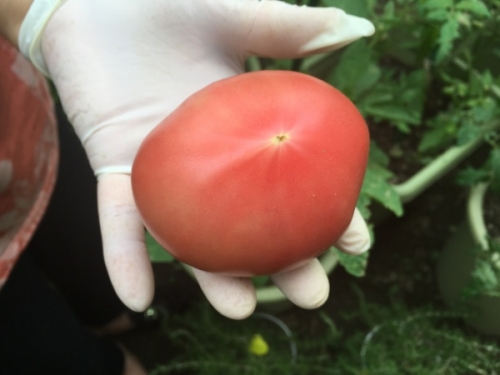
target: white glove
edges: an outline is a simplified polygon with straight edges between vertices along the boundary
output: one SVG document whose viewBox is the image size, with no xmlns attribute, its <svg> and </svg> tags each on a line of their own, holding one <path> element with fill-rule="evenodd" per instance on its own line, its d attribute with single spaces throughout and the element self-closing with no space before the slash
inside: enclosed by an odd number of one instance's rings
<svg viewBox="0 0 500 375">
<path fill-rule="evenodd" d="M 65 110 L 83 144 L 98 179 L 99 210 L 105 259 L 112 282 L 120 298 L 133 310 L 143 310 L 151 303 L 154 289 L 152 271 L 144 241 L 144 229 L 134 203 L 129 174 L 138 147 L 149 131 L 190 95 L 211 83 L 244 72 L 244 60 L 252 54 L 276 58 L 292 58 L 336 49 L 375 31 L 370 21 L 347 15 L 339 9 L 297 7 L 278 1 L 235 0 L 70 0 L 62 3 L 57 0 L 35 0 L 22 26 L 19 41 L 21 50 L 42 70 L 46 69 L 56 86 Z M 205 294 L 214 307 L 227 317 L 242 318 L 251 314 L 255 307 L 255 292 L 249 279 L 219 276 L 195 270 L 195 274 Z M 298 269 L 271 277 L 291 301 L 304 308 L 315 308 L 328 298 L 328 278 L 316 260 Z M 360 253 L 368 249 L 370 241 L 366 225 L 357 210 L 350 227 L 338 243 L 338 247 L 352 253 Z"/>
</svg>

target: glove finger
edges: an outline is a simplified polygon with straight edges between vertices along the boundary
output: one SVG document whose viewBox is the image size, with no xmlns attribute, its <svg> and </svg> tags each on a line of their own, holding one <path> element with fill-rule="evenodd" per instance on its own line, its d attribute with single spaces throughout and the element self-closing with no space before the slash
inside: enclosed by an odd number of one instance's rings
<svg viewBox="0 0 500 375">
<path fill-rule="evenodd" d="M 233 319 L 243 319 L 252 314 L 256 306 L 256 294 L 251 279 L 238 277 L 227 276 L 210 273 L 193 268 L 194 275 L 208 300 L 216 310 L 226 317 Z"/>
<path fill-rule="evenodd" d="M 299 267 L 289 271 L 285 271 L 271 276 L 272 280 L 275 284 L 291 302 L 304 309 L 313 309 L 319 307 L 325 303 L 329 295 L 329 280 L 323 268 L 317 259 L 314 259 Z"/>
<path fill-rule="evenodd" d="M 131 188 L 130 175 L 109 174 L 100 176 L 98 183 L 99 214 L 103 243 L 105 261 L 111 281 L 119 297 L 127 306 L 136 311 L 143 311 L 149 306 L 153 298 L 154 288 L 153 270 L 146 250 L 144 228 L 135 205 Z"/>
<path fill-rule="evenodd" d="M 358 209 L 356 207 L 351 221 L 348 227 L 341 237 L 337 241 L 335 245 L 338 249 L 348 254 L 357 255 L 365 252 L 370 248 L 371 244 L 370 234 L 366 223 Z"/>
<path fill-rule="evenodd" d="M 360 38 L 372 35 L 375 30 L 373 24 L 366 19 L 346 14 L 343 10 L 336 8 L 316 8 L 292 5 L 279 1 L 234 1 L 224 0 L 223 4 L 226 33 L 231 38 L 235 39 L 235 45 L 243 49 L 245 54 L 277 58 L 291 58 L 331 51 L 342 47 Z"/>
</svg>

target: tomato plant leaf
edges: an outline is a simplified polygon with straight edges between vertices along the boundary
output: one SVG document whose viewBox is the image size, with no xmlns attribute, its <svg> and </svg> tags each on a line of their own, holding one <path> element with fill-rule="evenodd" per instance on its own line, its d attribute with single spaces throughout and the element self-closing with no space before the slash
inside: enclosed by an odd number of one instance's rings
<svg viewBox="0 0 500 375">
<path fill-rule="evenodd" d="M 445 9 L 450 7 L 453 6 L 453 0 L 425 0 L 421 3 L 424 8 L 433 9 Z"/>
<path fill-rule="evenodd" d="M 492 15 L 491 14 L 484 2 L 479 0 L 465 0 L 463 1 L 462 1 L 456 5 L 456 9 L 465 10 L 470 12 L 476 16 L 481 17 L 489 17 Z"/>
<path fill-rule="evenodd" d="M 457 133 L 457 144 L 460 145 L 464 145 L 470 142 L 476 140 L 480 135 L 481 137 L 481 129 L 473 124 L 473 123 L 468 122 L 468 123 L 463 124 L 459 129 Z"/>
<path fill-rule="evenodd" d="M 425 132 L 420 142 L 418 147 L 418 151 L 422 153 L 427 153 L 432 152 L 436 150 L 442 149 L 446 145 L 448 145 L 452 143 L 455 137 L 454 129 L 450 129 L 450 127 L 440 126 Z"/>
<path fill-rule="evenodd" d="M 357 206 L 365 219 L 368 220 L 370 216 L 370 211 L 369 207 L 372 199 L 379 202 L 398 216 L 403 215 L 403 208 L 399 196 L 388 181 L 395 175 L 386 167 L 389 165 L 389 158 L 385 152 L 380 149 L 374 141 L 370 145 L 370 154 L 367 171 L 366 171 Z"/>
<path fill-rule="evenodd" d="M 439 43 L 439 47 L 436 56 L 436 61 L 440 62 L 449 54 L 452 49 L 453 44 L 454 40 L 460 36 L 459 27 L 459 21 L 454 18 L 449 18 L 440 29 Z"/>
<path fill-rule="evenodd" d="M 380 80 L 381 76 L 381 70 L 376 64 L 372 62 L 363 73 L 359 74 L 359 77 L 353 88 L 352 96 L 353 100 L 358 100 L 364 93 L 373 88 L 376 83 Z"/>
<path fill-rule="evenodd" d="M 474 105 L 471 109 L 471 114 L 473 121 L 479 125 L 483 125 L 499 117 L 500 113 L 500 109 L 497 102 L 490 97 L 485 97 L 474 103 Z M 485 96 L 482 92 L 478 95 Z"/>
<path fill-rule="evenodd" d="M 379 147 L 375 141 L 371 141 L 370 145 L 369 158 L 369 163 L 372 165 L 378 165 L 382 167 L 387 167 L 389 164 L 390 159 L 389 158 L 387 154 Z M 389 177 L 393 174 L 390 171 L 386 170 L 389 174 L 390 175 L 385 177 Z"/>
<path fill-rule="evenodd" d="M 402 132 L 408 134 L 411 130 L 409 125 L 420 125 L 422 121 L 422 116 L 424 107 L 426 83 L 424 69 L 420 69 L 408 74 L 402 74 L 396 79 L 391 72 L 384 72 L 383 76 L 363 98 L 357 103 L 360 110 L 365 116 L 371 117 L 378 121 L 388 121 Z"/>
<path fill-rule="evenodd" d="M 345 269 L 348 273 L 356 277 L 363 277 L 365 274 L 369 256 L 369 251 L 359 255 L 350 255 L 343 252 L 335 248 L 332 248 L 338 258 L 340 263 Z"/>
<path fill-rule="evenodd" d="M 401 199 L 392 186 L 380 172 L 380 167 L 369 165 L 366 172 L 363 186 L 361 191 L 383 205 L 385 207 L 393 212 L 398 217 L 402 216 L 403 210 Z"/>
<path fill-rule="evenodd" d="M 380 76 L 380 72 L 377 68 L 373 66 L 371 50 L 365 40 L 361 40 L 346 48 L 340 59 L 327 78 L 327 81 L 355 102 L 356 102 L 360 95 L 375 84 Z"/>
<path fill-rule="evenodd" d="M 449 14 L 447 10 L 442 8 L 438 8 L 440 9 L 435 9 L 430 11 L 426 16 L 429 20 L 438 21 L 446 21 L 448 17 Z"/>
<path fill-rule="evenodd" d="M 385 4 L 383 14 L 384 18 L 393 20 L 396 15 L 395 10 L 395 5 L 393 1 L 389 1 Z"/>
<path fill-rule="evenodd" d="M 361 17 L 368 17 L 370 13 L 369 2 L 365 0 L 322 0 L 322 2 L 325 6 L 338 8 L 343 10 L 347 13 L 353 15 Z"/>
<path fill-rule="evenodd" d="M 369 220 L 371 216 L 371 212 L 370 207 L 371 199 L 368 195 L 364 194 L 360 194 L 358 198 L 357 204 L 356 206 L 364 219 L 367 221 Z"/>
<path fill-rule="evenodd" d="M 409 133 L 409 128 L 405 124 L 410 123 L 408 124 L 419 125 L 419 118 L 405 109 L 400 107 L 398 104 L 393 104 L 389 103 L 383 106 L 379 105 L 375 106 L 367 105 L 363 107 L 365 113 L 370 116 L 380 119 L 389 120 L 399 129 L 404 133 Z"/>
<path fill-rule="evenodd" d="M 500 193 L 500 149 L 498 148 L 493 148 L 490 154 L 490 161 L 492 173 L 491 180 L 491 186 L 492 190 L 498 193 Z"/>
<path fill-rule="evenodd" d="M 465 296 L 484 295 L 498 295 L 499 280 L 498 279 L 497 274 L 489 260 L 481 259 L 477 259 L 474 270 L 472 271 L 471 280 L 469 284 L 464 291 Z"/>
<path fill-rule="evenodd" d="M 459 185 L 468 186 L 472 186 L 480 182 L 483 182 L 489 179 L 489 172 L 483 169 L 478 169 L 471 167 L 466 167 L 458 173 L 456 181 Z"/>
</svg>

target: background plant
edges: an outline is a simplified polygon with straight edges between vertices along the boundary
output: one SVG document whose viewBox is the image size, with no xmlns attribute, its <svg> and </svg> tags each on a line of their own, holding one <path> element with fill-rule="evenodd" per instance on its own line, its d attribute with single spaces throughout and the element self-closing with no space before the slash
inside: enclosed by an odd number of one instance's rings
<svg viewBox="0 0 500 375">
<path fill-rule="evenodd" d="M 398 215 L 402 215 L 403 207 L 389 184 L 395 178 L 390 162 L 404 157 L 406 163 L 415 163 L 418 167 L 427 163 L 445 148 L 453 144 L 462 145 L 488 133 L 499 122 L 500 76 L 500 49 L 494 42 L 500 38 L 499 23 L 499 2 L 495 0 L 484 1 L 476 0 L 390 0 L 386 1 L 370 0 L 322 0 L 323 5 L 340 7 L 350 13 L 365 17 L 373 21 L 377 31 L 374 36 L 357 42 L 339 52 L 324 56 L 322 61 L 312 60 L 303 66 L 305 71 L 317 75 L 341 90 L 354 101 L 367 120 L 373 132 L 383 127 L 398 130 L 391 133 L 390 149 L 374 142 L 365 184 L 360 201 L 365 217 L 370 218 L 370 201 L 375 200 Z M 410 137 L 417 141 L 413 149 L 402 149 L 401 142 Z M 492 139 L 489 133 L 486 138 Z"/>
<path fill-rule="evenodd" d="M 278 375 L 308 374 L 355 375 L 369 374 L 392 375 L 413 374 L 417 375 L 440 374 L 447 375 L 498 374 L 500 366 L 500 349 L 496 343 L 466 332 L 459 325 L 463 314 L 431 308 L 421 308 L 413 310 L 400 303 L 384 306 L 367 302 L 363 294 L 355 287 L 358 298 L 358 309 L 353 313 L 344 313 L 342 319 L 366 328 L 353 333 L 344 332 L 338 328 L 342 323 L 338 324 L 325 312 L 318 313 L 322 322 L 321 334 L 312 334 L 306 330 L 286 333 L 280 325 L 287 325 L 275 316 L 253 316 L 243 324 L 226 319 L 217 314 L 206 304 L 201 304 L 187 316 L 171 318 L 165 326 L 165 334 L 179 350 L 179 354 L 169 359 L 168 363 L 158 365 L 151 375 L 172 374 L 194 374 L 205 375 L 225 373 L 235 374 Z M 253 347 L 256 335 L 265 343 L 266 349 L 261 352 Z"/>
<path fill-rule="evenodd" d="M 480 167 L 466 169 L 461 177 L 461 184 L 489 180 L 494 189 L 500 189 L 500 159 L 498 126 L 500 122 L 500 47 L 497 43 L 500 38 L 500 1 L 494 0 L 322 0 L 319 5 L 339 7 L 352 14 L 368 18 L 374 22 L 377 31 L 373 37 L 361 40 L 340 51 L 307 59 L 299 66 L 301 70 L 325 80 L 342 91 L 351 98 L 366 118 L 373 136 L 370 159 L 358 205 L 367 221 L 371 218 L 373 202 L 383 205 L 397 216 L 402 216 L 404 208 L 394 186 L 423 166 L 450 146 L 462 146 L 482 137 L 491 147 L 490 155 Z M 339 254 L 341 260 L 353 274 L 361 276 L 367 260 L 362 257 L 352 258 Z M 383 130 L 383 139 L 377 136 Z M 402 165 L 409 171 L 401 170 Z"/>
<path fill-rule="evenodd" d="M 496 238 L 497 239 L 489 239 L 488 244 L 488 249 L 486 250 L 479 246 L 473 249 L 474 253 L 474 266 L 469 280 L 462 292 L 463 300 L 466 302 L 474 298 L 482 296 L 500 297 L 500 239 Z"/>
</svg>

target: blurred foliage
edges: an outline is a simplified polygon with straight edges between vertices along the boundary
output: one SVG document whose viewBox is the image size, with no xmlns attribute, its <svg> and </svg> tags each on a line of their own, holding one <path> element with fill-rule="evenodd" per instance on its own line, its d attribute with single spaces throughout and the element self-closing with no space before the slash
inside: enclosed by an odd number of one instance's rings
<svg viewBox="0 0 500 375">
<path fill-rule="evenodd" d="M 149 232 L 146 232 L 146 244 L 148 251 L 150 260 L 155 263 L 168 263 L 172 262 L 176 259 L 170 254 L 153 238 Z"/>
<path fill-rule="evenodd" d="M 371 125 L 394 127 L 401 133 L 420 137 L 417 150 L 422 166 L 450 145 L 462 145 L 483 136 L 492 147 L 491 157 L 485 164 L 473 173 L 469 170 L 461 179 L 471 184 L 478 180 L 492 179 L 495 188 L 500 189 L 500 170 L 497 126 L 500 122 L 500 47 L 496 41 L 500 40 L 500 1 L 494 0 L 323 0 L 322 5 L 339 7 L 349 13 L 371 19 L 377 30 L 374 36 L 356 42 L 342 50 L 323 55 L 322 60 L 311 58 L 312 63 L 303 63 L 303 71 L 318 76 L 339 89 L 352 99 Z M 400 216 L 403 208 L 393 201 L 398 199 L 391 187 L 393 173 L 388 171 L 392 154 L 382 159 L 380 148 L 371 154 L 369 167 L 361 198 L 363 207 L 368 207 L 370 199 L 377 201 Z"/>
<path fill-rule="evenodd" d="M 394 159 L 405 160 L 409 163 L 417 163 L 417 169 L 428 163 L 450 146 L 460 146 L 482 137 L 491 147 L 490 155 L 480 167 L 467 167 L 460 176 L 460 183 L 470 185 L 482 181 L 490 182 L 493 190 L 500 192 L 500 149 L 499 145 L 500 103 L 500 4 L 497 0 L 323 0 L 320 5 L 338 7 L 351 14 L 368 18 L 375 24 L 376 32 L 373 36 L 356 42 L 341 50 L 303 60 L 301 71 L 325 80 L 346 94 L 357 106 L 372 128 L 391 127 L 396 130 L 389 141 L 390 150 L 385 149 L 373 139 L 368 167 L 358 206 L 366 219 L 370 221 L 372 202 L 377 202 L 398 216 L 402 216 L 404 208 L 398 195 L 394 190 L 395 172 L 391 168 Z M 405 136 L 419 139 L 413 151 L 397 144 Z"/>
<path fill-rule="evenodd" d="M 300 324 L 294 328 L 295 332 L 282 320 L 276 316 L 259 313 L 243 321 L 235 321 L 223 318 L 205 303 L 192 310 L 185 316 L 173 316 L 164 324 L 164 332 L 178 350 L 167 355 L 168 363 L 158 365 L 149 375 L 182 374 L 209 375 L 213 374 L 278 375 L 367 375 L 371 374 L 390 375 L 479 375 L 483 374 L 494 375 L 500 373 L 500 347 L 495 341 L 482 338 L 463 329 L 461 325 L 462 313 L 426 308 L 413 310 L 398 302 L 384 306 L 367 302 L 361 292 L 354 288 L 358 296 L 358 307 L 353 314 L 341 314 L 343 322 L 335 322 L 331 316 L 321 310 L 317 315 L 321 333 L 311 332 Z M 366 328 L 345 333 L 337 328 L 347 322 L 355 322 L 357 326 Z"/>
<path fill-rule="evenodd" d="M 369 252 L 366 252 L 359 255 L 350 255 L 343 252 L 335 248 L 331 248 L 335 252 L 339 260 L 339 262 L 345 269 L 348 273 L 354 276 L 359 277 L 363 277 L 365 274 L 367 263 L 368 265 Z"/>
<path fill-rule="evenodd" d="M 472 249 L 474 257 L 474 265 L 468 282 L 462 292 L 462 302 L 467 303 L 474 300 L 477 297 L 488 296 L 500 298 L 500 238 L 488 238 L 488 247 L 485 251 L 480 245 Z"/>
</svg>

